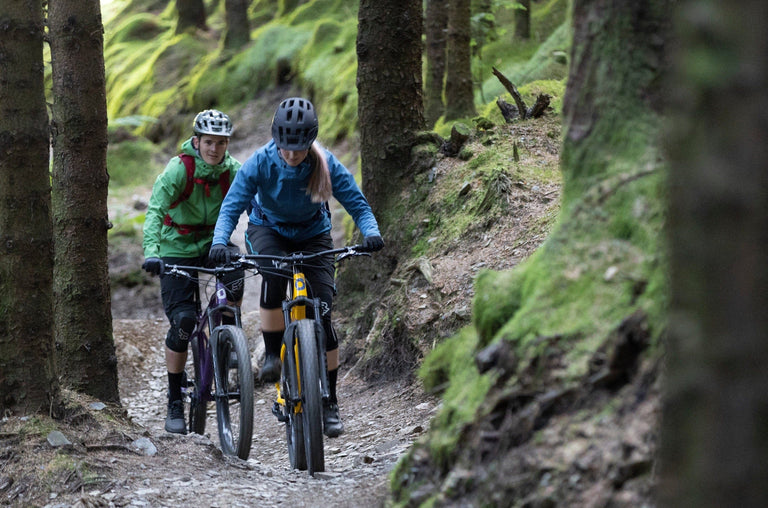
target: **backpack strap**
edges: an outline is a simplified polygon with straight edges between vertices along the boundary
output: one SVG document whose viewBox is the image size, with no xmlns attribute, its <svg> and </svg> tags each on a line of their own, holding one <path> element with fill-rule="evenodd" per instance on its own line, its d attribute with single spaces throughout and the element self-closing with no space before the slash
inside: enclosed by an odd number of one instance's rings
<svg viewBox="0 0 768 508">
<path fill-rule="evenodd" d="M 179 154 L 179 158 L 184 164 L 186 171 L 186 182 L 185 187 L 177 199 L 168 207 L 172 209 L 176 207 L 182 202 L 190 198 L 195 184 L 199 184 L 204 185 L 206 196 L 210 196 L 210 181 L 194 177 L 195 167 L 195 158 L 187 154 Z M 175 227 L 181 235 L 202 231 L 209 231 L 213 229 L 215 225 L 199 225 L 179 224 L 174 222 L 167 212 L 162 223 L 167 226 Z M 226 195 L 230 186 L 230 169 L 221 174 L 218 181 L 222 194 L 222 200 Z"/>
<path fill-rule="evenodd" d="M 219 180 L 219 184 L 222 194 L 222 200 L 226 195 L 230 186 L 230 170 L 227 170 L 220 175 Z"/>
<path fill-rule="evenodd" d="M 195 168 L 195 158 L 187 154 L 180 154 L 179 157 L 185 166 L 186 172 L 186 185 L 179 197 L 170 205 L 170 208 L 174 208 L 183 201 L 187 200 L 191 196 L 194 186 L 195 180 L 194 176 Z"/>
</svg>

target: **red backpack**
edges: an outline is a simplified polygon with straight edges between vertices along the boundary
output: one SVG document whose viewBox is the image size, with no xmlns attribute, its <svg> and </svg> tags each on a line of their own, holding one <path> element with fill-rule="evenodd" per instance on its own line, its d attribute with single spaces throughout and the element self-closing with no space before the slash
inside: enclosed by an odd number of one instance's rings
<svg viewBox="0 0 768 508">
<path fill-rule="evenodd" d="M 179 157 L 185 166 L 186 172 L 186 186 L 180 195 L 170 206 L 171 209 L 175 208 L 182 202 L 190 198 L 194 188 L 194 184 L 204 185 L 205 192 L 206 196 L 210 196 L 210 185 L 218 183 L 222 193 L 222 200 L 226 195 L 230 185 L 230 171 L 228 170 L 222 173 L 217 182 L 194 177 L 195 167 L 195 158 L 187 154 L 180 154 Z M 179 234 L 183 235 L 195 232 L 204 231 L 209 231 L 215 228 L 215 224 L 208 225 L 206 224 L 180 224 L 173 222 L 169 214 L 165 214 L 163 225 L 175 227 Z"/>
</svg>

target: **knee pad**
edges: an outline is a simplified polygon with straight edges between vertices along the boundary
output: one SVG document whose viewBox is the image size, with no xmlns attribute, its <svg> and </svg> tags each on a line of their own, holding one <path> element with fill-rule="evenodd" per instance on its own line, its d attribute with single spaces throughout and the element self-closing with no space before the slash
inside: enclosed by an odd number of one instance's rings
<svg viewBox="0 0 768 508">
<path fill-rule="evenodd" d="M 171 350 L 175 352 L 182 353 L 187 351 L 188 343 L 196 323 L 196 313 L 189 311 L 181 311 L 173 316 L 172 322 L 166 338 L 166 346 Z"/>
<path fill-rule="evenodd" d="M 243 299 L 244 293 L 244 274 L 242 270 L 238 270 L 227 274 L 220 279 L 224 282 L 227 295 L 227 299 L 231 302 L 237 302 Z"/>
</svg>

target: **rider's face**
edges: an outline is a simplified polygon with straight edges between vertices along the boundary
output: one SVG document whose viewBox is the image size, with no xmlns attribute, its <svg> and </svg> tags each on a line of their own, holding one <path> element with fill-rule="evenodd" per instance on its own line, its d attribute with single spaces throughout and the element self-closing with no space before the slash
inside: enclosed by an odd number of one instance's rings
<svg viewBox="0 0 768 508">
<path fill-rule="evenodd" d="M 200 152 L 201 156 L 205 162 L 211 165 L 216 165 L 222 162 L 223 159 L 229 144 L 229 138 L 225 136 L 205 134 L 195 138 L 197 141 L 195 146 Z"/>
<path fill-rule="evenodd" d="M 289 150 L 279 149 L 280 154 L 281 156 L 289 166 L 293 167 L 297 166 L 303 162 L 306 158 L 308 154 L 309 150 L 303 150 L 293 151 Z"/>
</svg>

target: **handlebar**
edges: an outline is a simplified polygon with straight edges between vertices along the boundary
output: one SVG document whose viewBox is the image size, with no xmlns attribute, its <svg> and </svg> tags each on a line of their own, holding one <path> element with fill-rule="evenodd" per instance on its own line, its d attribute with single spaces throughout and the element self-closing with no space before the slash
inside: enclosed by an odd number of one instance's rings
<svg viewBox="0 0 768 508">
<path fill-rule="evenodd" d="M 172 275 L 192 278 L 190 271 L 195 271 L 218 276 L 240 269 L 259 269 L 258 261 L 278 261 L 278 266 L 285 267 L 299 265 L 303 263 L 322 256 L 335 255 L 335 264 L 348 257 L 361 256 L 370 256 L 371 252 L 364 250 L 363 245 L 353 245 L 311 253 L 299 252 L 279 256 L 275 255 L 245 254 L 227 264 L 214 267 L 168 264 L 164 266 L 163 275 Z"/>
<path fill-rule="evenodd" d="M 355 245 L 309 253 L 303 252 L 295 252 L 290 254 L 278 256 L 274 255 L 248 254 L 241 256 L 240 263 L 244 260 L 269 261 L 276 261 L 283 265 L 296 265 L 320 257 L 330 255 L 336 256 L 335 262 L 337 263 L 348 257 L 359 256 L 371 256 L 370 252 L 366 251 L 362 245 Z"/>
</svg>

